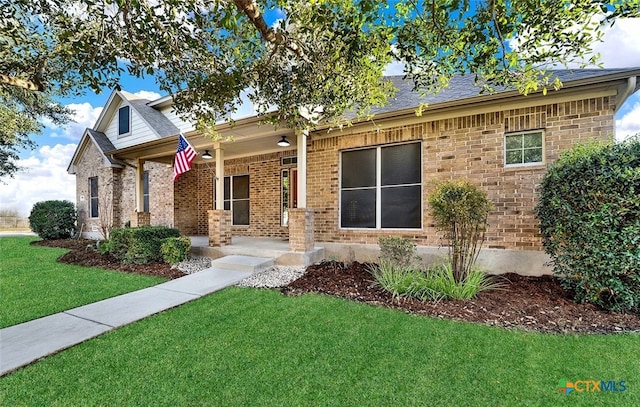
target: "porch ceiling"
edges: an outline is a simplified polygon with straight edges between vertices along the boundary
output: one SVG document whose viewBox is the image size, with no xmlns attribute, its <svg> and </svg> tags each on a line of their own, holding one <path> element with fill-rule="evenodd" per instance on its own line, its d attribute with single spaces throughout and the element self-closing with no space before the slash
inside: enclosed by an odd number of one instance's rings
<svg viewBox="0 0 640 407">
<path fill-rule="evenodd" d="M 221 126 L 218 130 L 222 137 L 220 141 L 215 141 L 197 131 L 185 132 L 185 136 L 198 153 L 195 163 L 212 162 L 200 156 L 207 150 L 215 157 L 215 144 L 220 143 L 224 150 L 225 160 L 246 156 L 295 149 L 297 144 L 294 130 L 286 127 L 275 128 L 271 125 L 255 123 L 237 123 L 234 127 Z M 176 150 L 178 135 L 172 136 L 113 151 L 106 153 L 117 159 L 126 160 L 138 160 L 151 161 L 172 164 Z M 281 147 L 276 144 L 283 135 L 292 144 L 288 147 Z"/>
</svg>

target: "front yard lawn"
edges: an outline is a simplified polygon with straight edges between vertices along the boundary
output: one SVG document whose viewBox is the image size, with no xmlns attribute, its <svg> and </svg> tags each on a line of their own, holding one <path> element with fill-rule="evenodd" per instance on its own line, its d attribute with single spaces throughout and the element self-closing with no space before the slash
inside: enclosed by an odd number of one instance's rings
<svg viewBox="0 0 640 407">
<path fill-rule="evenodd" d="M 276 291 L 233 287 L 106 334 L 0 378 L 0 404 L 25 406 L 38 405 L 142 405 L 165 406 L 221 405 L 308 406 L 316 405 L 359 406 L 419 405 L 424 406 L 535 406 L 640 405 L 640 336 L 636 334 L 604 335 L 559 335 L 531 333 L 411 315 L 393 310 L 316 294 L 288 297 Z M 626 391 L 572 392 L 566 395 L 557 390 L 561 380 L 625 381 Z"/>
<path fill-rule="evenodd" d="M 167 280 L 159 278 L 59 263 L 55 260 L 69 250 L 29 245 L 36 237 L 0 237 L 0 328 L 6 327 L 125 293 L 155 285 Z"/>
</svg>

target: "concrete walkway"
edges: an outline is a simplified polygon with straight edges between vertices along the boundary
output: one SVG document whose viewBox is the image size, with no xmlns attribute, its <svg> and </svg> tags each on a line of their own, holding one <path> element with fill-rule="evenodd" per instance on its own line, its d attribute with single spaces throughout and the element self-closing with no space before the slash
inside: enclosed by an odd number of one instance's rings
<svg viewBox="0 0 640 407">
<path fill-rule="evenodd" d="M 273 259 L 244 256 L 229 256 L 214 261 L 211 268 L 148 288 L 104 300 L 6 328 L 0 330 L 0 377 L 18 368 L 112 330 L 204 296 L 234 284 L 256 272 L 267 268 L 273 265 Z"/>
</svg>

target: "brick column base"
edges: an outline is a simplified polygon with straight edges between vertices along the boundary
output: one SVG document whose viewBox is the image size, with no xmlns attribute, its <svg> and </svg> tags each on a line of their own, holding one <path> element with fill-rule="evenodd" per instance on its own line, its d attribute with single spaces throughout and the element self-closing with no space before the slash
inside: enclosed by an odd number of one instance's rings
<svg viewBox="0 0 640 407">
<path fill-rule="evenodd" d="M 150 212 L 134 212 L 131 218 L 131 227 L 147 226 L 151 226 L 150 217 Z"/>
<path fill-rule="evenodd" d="M 314 250 L 315 245 L 314 230 L 314 212 L 312 209 L 304 208 L 289 209 L 289 247 L 291 251 L 298 252 L 306 252 Z"/>
<path fill-rule="evenodd" d="M 231 215 L 231 211 L 227 210 L 208 210 L 208 224 L 209 246 L 222 246 L 231 245 L 232 241 L 231 228 L 232 220 Z"/>
</svg>

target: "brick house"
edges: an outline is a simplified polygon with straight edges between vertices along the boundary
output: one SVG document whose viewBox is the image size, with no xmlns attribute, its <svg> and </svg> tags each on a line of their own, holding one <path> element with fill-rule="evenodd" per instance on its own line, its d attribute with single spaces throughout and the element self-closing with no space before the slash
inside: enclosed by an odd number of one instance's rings
<svg viewBox="0 0 640 407">
<path fill-rule="evenodd" d="M 376 110 L 374 119 L 343 129 L 319 128 L 309 134 L 293 129 L 262 124 L 256 115 L 238 119 L 233 127 L 222 124 L 217 130 L 225 137 L 217 142 L 199 133 L 173 113 L 171 96 L 152 101 L 139 99 L 123 91 L 113 91 L 94 128 L 85 130 L 67 170 L 76 176 L 77 203 L 82 231 L 86 236 L 101 237 L 101 225 L 166 225 L 178 228 L 184 235 L 208 237 L 209 248 L 233 246 L 233 236 L 287 240 L 290 253 L 299 253 L 304 264 L 329 256 L 360 261 L 375 260 L 378 236 L 395 235 L 414 238 L 426 262 L 443 254 L 426 202 L 435 179 L 467 178 L 484 188 L 494 205 L 480 262 L 492 272 L 549 273 L 534 212 L 539 185 L 548 165 L 578 141 L 612 139 L 614 131 L 614 115 L 627 98 L 639 89 L 640 69 L 556 71 L 564 86 L 561 90 L 525 95 L 509 90 L 480 95 L 470 76 L 455 76 L 448 88 L 434 96 L 421 97 L 401 77 L 390 77 L 399 91 L 389 105 Z M 172 163 L 180 131 L 199 153 L 191 170 L 172 182 Z M 420 116 L 414 112 L 419 103 L 429 103 Z"/>
</svg>

